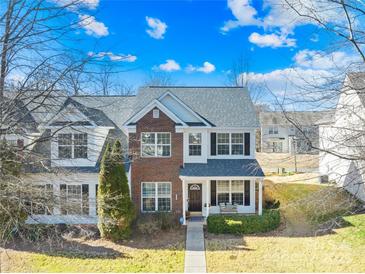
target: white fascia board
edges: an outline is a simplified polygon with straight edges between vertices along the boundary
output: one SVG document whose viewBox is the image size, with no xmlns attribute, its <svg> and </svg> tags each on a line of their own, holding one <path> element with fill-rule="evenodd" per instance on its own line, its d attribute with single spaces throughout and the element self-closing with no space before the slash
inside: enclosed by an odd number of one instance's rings
<svg viewBox="0 0 365 274">
<path fill-rule="evenodd" d="M 195 112 L 187 105 L 177 97 L 173 94 L 171 92 L 167 91 L 167 92 L 160 96 L 158 99 L 160 101 L 165 97 L 168 95 L 169 95 L 179 103 L 193 115 L 199 120 L 203 123 L 208 127 L 210 127 L 212 126 L 208 123 Z"/>
<path fill-rule="evenodd" d="M 134 123 L 138 122 L 141 118 L 154 108 L 156 107 L 160 109 L 162 111 L 170 118 L 176 123 L 180 123 L 184 125 L 185 126 L 187 126 L 186 123 L 181 120 L 172 112 L 160 102 L 157 100 L 155 99 L 152 101 L 141 110 L 129 119 L 123 124 L 127 127 L 129 123 Z"/>
<path fill-rule="evenodd" d="M 182 180 L 188 181 L 203 180 L 246 180 L 257 179 L 261 179 L 265 177 L 266 176 L 180 176 L 178 177 Z"/>
<path fill-rule="evenodd" d="M 132 126 L 123 126 L 123 128 L 126 132 L 127 133 L 136 133 L 136 126 L 134 125 Z"/>
</svg>

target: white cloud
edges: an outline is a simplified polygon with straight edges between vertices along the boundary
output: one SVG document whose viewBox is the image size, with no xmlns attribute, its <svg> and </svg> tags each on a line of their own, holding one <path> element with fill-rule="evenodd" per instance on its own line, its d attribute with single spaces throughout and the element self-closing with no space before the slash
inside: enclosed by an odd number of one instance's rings
<svg viewBox="0 0 365 274">
<path fill-rule="evenodd" d="M 150 28 L 145 31 L 153 38 L 156 39 L 164 39 L 164 34 L 166 33 L 167 25 L 167 24 L 163 22 L 159 19 L 146 16 L 146 21 L 149 27 Z"/>
<path fill-rule="evenodd" d="M 274 48 L 285 47 L 292 47 L 296 46 L 296 40 L 292 38 L 289 38 L 284 35 L 270 34 L 264 34 L 262 35 L 258 33 L 254 32 L 248 38 L 251 43 L 255 44 L 260 47 L 270 47 Z"/>
<path fill-rule="evenodd" d="M 158 66 L 153 67 L 154 70 L 158 70 L 170 72 L 175 71 L 179 71 L 181 68 L 179 64 L 176 61 L 172 59 L 167 59 L 165 63 L 161 64 Z"/>
<path fill-rule="evenodd" d="M 79 21 L 79 26 L 85 29 L 86 33 L 86 34 L 98 37 L 106 36 L 109 35 L 108 27 L 105 26 L 103 22 L 98 22 L 94 16 L 87 15 L 83 14 L 79 14 L 79 18 L 80 22 Z"/>
<path fill-rule="evenodd" d="M 216 68 L 215 65 L 210 63 L 211 62 L 205 61 L 201 67 L 196 67 L 192 65 L 188 65 L 186 68 L 186 71 L 190 73 L 195 71 L 202 72 L 207 74 L 215 71 Z"/>
<path fill-rule="evenodd" d="M 242 26 L 256 25 L 260 25 L 261 23 L 256 17 L 257 13 L 256 9 L 250 5 L 250 4 L 249 0 L 228 0 L 227 3 L 228 8 L 230 9 L 232 13 L 236 20 L 230 20 L 225 22 L 223 27 L 221 29 L 222 32 L 227 32 L 232 29 Z"/>
<path fill-rule="evenodd" d="M 105 57 L 108 57 L 111 61 L 122 62 L 134 62 L 137 60 L 137 56 L 129 54 L 126 55 L 122 54 L 115 54 L 112 52 L 100 52 L 98 53 L 90 52 L 89 51 L 88 56 L 97 58 L 102 59 Z"/>
<path fill-rule="evenodd" d="M 66 7 L 71 10 L 77 10 L 81 8 L 84 8 L 93 10 L 97 8 L 99 6 L 100 0 L 76 0 L 78 1 L 72 0 L 50 0 L 59 6 L 64 7 Z"/>
<path fill-rule="evenodd" d="M 328 53 L 323 51 L 319 51 L 304 49 L 296 53 L 293 59 L 297 67 L 314 69 L 321 70 L 333 70 L 344 69 L 360 60 L 354 55 L 348 54 L 342 51 L 336 51 Z"/>
</svg>

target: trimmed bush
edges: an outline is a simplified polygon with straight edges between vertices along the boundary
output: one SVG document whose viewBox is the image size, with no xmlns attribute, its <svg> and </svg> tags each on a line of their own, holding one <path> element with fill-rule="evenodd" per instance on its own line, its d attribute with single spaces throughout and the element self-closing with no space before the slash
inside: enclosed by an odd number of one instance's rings
<svg viewBox="0 0 365 274">
<path fill-rule="evenodd" d="M 143 214 L 139 215 L 139 216 L 136 222 L 136 227 L 139 232 L 143 234 L 152 234 L 156 233 L 160 231 L 166 231 L 175 228 L 179 226 L 178 217 L 172 213 L 167 213 L 169 212 L 164 213 L 163 212 L 159 213 L 155 213 Z"/>
<path fill-rule="evenodd" d="M 218 234 L 249 234 L 267 232 L 276 229 L 280 224 L 280 212 L 277 210 L 264 210 L 263 215 L 259 216 L 260 215 L 210 215 L 207 220 L 207 226 L 208 232 Z"/>
<path fill-rule="evenodd" d="M 122 156 L 121 145 L 119 141 L 116 141 L 111 151 L 109 145 L 108 145 L 102 160 L 100 173 L 99 176 L 98 199 L 98 207 L 99 221 L 98 226 L 101 237 L 113 240 L 119 240 L 128 238 L 131 234 L 131 226 L 135 216 L 135 209 L 130 197 L 128 182 L 125 171 Z"/>
</svg>

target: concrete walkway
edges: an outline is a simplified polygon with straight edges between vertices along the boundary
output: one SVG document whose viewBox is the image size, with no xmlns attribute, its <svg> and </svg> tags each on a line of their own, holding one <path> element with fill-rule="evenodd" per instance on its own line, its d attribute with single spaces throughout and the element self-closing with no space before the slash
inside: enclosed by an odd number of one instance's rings
<svg viewBox="0 0 365 274">
<path fill-rule="evenodd" d="M 187 224 L 186 248 L 185 257 L 185 266 L 184 273 L 205 273 L 206 270 L 205 248 L 204 243 L 203 220 L 199 221 L 189 221 Z"/>
</svg>

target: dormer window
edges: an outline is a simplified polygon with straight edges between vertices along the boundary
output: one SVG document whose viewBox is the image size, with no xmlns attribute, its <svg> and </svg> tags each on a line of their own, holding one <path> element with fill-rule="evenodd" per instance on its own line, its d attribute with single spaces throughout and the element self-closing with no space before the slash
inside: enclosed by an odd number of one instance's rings
<svg viewBox="0 0 365 274">
<path fill-rule="evenodd" d="M 153 112 L 153 118 L 157 119 L 158 117 L 159 119 L 159 109 L 154 109 Z"/>
<path fill-rule="evenodd" d="M 87 147 L 88 141 L 87 134 L 85 133 L 74 133 L 76 134 L 69 133 L 63 134 L 65 133 L 61 134 L 58 134 L 58 158 L 63 159 L 70 159 L 87 158 L 88 156 L 87 150 L 88 146 Z"/>
</svg>

